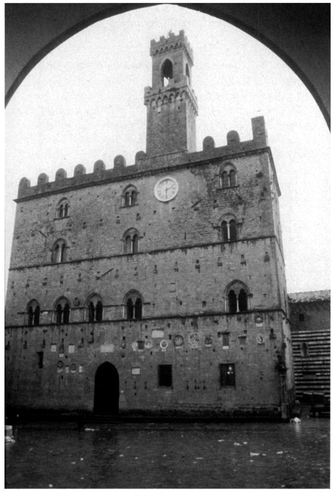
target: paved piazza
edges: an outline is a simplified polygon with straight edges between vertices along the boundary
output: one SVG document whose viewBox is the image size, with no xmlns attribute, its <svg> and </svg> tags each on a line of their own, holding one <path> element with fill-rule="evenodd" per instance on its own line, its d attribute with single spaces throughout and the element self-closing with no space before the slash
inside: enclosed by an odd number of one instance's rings
<svg viewBox="0 0 334 494">
<path fill-rule="evenodd" d="M 6 445 L 6 488 L 213 488 L 329 488 L 330 420 L 325 418 L 312 419 L 305 416 L 300 423 L 138 423 L 86 424 L 80 432 L 75 423 L 33 423 L 15 426 L 14 434 L 15 442 Z"/>
</svg>

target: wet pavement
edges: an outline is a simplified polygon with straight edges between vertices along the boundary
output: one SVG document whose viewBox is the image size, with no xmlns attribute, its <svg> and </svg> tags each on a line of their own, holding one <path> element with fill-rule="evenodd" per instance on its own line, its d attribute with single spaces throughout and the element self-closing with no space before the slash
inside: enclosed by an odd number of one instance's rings
<svg viewBox="0 0 334 494">
<path fill-rule="evenodd" d="M 18 425 L 14 430 L 15 443 L 6 444 L 6 488 L 234 488 L 329 488 L 330 419 L 302 417 L 302 421 L 298 423 L 143 423 L 86 424 L 81 432 L 75 423 L 41 423 Z"/>
</svg>

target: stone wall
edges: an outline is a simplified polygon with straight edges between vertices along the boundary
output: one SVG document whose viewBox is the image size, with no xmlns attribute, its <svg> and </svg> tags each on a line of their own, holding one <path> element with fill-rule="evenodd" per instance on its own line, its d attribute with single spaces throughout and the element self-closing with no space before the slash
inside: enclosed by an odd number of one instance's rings
<svg viewBox="0 0 334 494">
<path fill-rule="evenodd" d="M 264 409 L 269 413 L 278 412 L 280 402 L 279 376 L 276 369 L 277 356 L 282 344 L 281 328 L 282 316 L 280 312 L 269 311 L 234 315 L 180 317 L 134 321 L 119 321 L 90 324 L 49 325 L 36 328 L 11 328 L 6 331 L 7 357 L 6 362 L 7 368 L 12 369 L 7 384 L 7 400 L 12 406 L 45 409 L 92 410 L 94 401 L 94 378 L 98 365 L 110 361 L 118 370 L 120 381 L 120 410 L 181 410 L 189 412 L 196 409 L 224 412 L 242 411 L 249 412 Z M 235 386 L 221 386 L 219 365 L 226 362 L 235 364 Z M 160 364 L 172 364 L 172 385 L 169 389 L 158 385 L 158 368 Z M 176 336 L 180 336 L 184 339 L 179 346 Z M 41 368 L 39 352 L 43 353 L 43 362 Z M 223 333 L 228 334 L 228 344 L 223 338 Z M 198 344 L 192 337 L 198 334 Z"/>
</svg>

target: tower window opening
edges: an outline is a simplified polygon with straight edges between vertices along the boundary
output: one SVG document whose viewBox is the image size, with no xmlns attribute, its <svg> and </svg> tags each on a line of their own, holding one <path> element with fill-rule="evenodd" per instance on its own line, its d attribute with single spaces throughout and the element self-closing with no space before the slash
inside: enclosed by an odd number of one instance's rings
<svg viewBox="0 0 334 494">
<path fill-rule="evenodd" d="M 168 59 L 163 63 L 162 70 L 162 83 L 163 87 L 166 87 L 173 78 L 173 67 L 172 62 Z"/>
</svg>

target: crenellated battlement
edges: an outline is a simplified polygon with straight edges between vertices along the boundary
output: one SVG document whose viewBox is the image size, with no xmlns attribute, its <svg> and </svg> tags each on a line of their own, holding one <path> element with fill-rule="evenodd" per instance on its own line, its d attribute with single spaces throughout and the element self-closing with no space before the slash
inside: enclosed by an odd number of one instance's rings
<svg viewBox="0 0 334 494">
<path fill-rule="evenodd" d="M 192 49 L 187 38 L 184 33 L 184 30 L 180 30 L 179 34 L 176 35 L 173 33 L 171 31 L 167 37 L 163 36 L 160 37 L 159 41 L 151 40 L 150 51 L 150 56 L 155 56 L 161 54 L 168 53 L 168 52 L 180 49 L 183 45 L 186 49 L 189 57 L 193 64 L 194 57 Z"/>
<path fill-rule="evenodd" d="M 37 185 L 31 186 L 30 180 L 24 177 L 20 180 L 17 201 L 26 200 L 36 195 L 48 193 L 56 193 L 62 190 L 72 188 L 93 186 L 106 181 L 116 181 L 125 180 L 132 175 L 144 172 L 156 173 L 160 170 L 192 164 L 199 165 L 204 161 L 228 157 L 230 160 L 239 155 L 268 147 L 264 116 L 252 118 L 252 126 L 253 140 L 241 141 L 238 132 L 233 130 L 226 133 L 227 145 L 216 147 L 214 140 L 211 136 L 204 137 L 202 151 L 189 153 L 183 152 L 171 153 L 158 156 L 149 156 L 143 151 L 136 152 L 134 165 L 126 166 L 126 159 L 121 155 L 117 155 L 114 159 L 114 167 L 108 170 L 102 160 L 95 161 L 92 173 L 86 174 L 86 168 L 81 164 L 75 165 L 73 177 L 67 177 L 67 172 L 61 168 L 56 171 L 54 182 L 49 182 L 49 177 L 44 173 L 39 174 Z"/>
<path fill-rule="evenodd" d="M 176 105 L 180 104 L 183 100 L 187 99 L 189 102 L 196 116 L 198 115 L 198 105 L 197 98 L 194 91 L 188 87 L 184 87 L 183 82 L 173 85 L 173 88 L 168 91 L 165 90 L 164 94 L 158 95 L 156 93 L 151 87 L 146 87 L 144 95 L 144 106 L 150 106 L 152 110 L 159 112 L 164 105 Z"/>
</svg>

